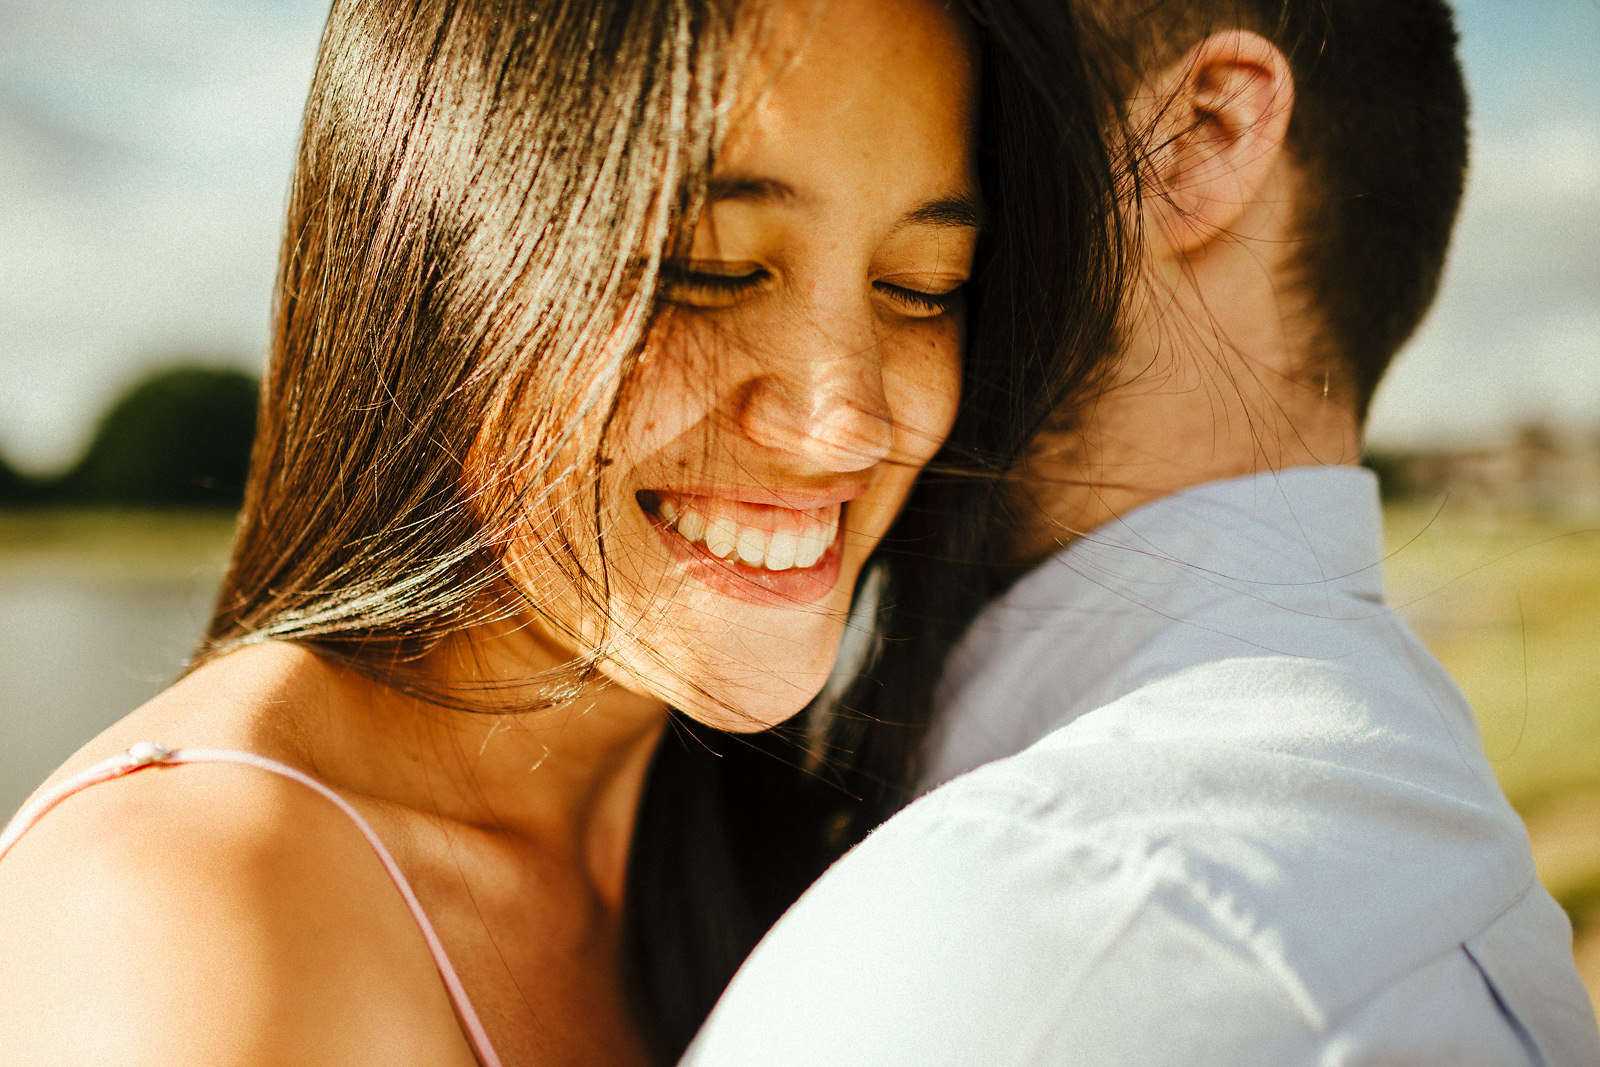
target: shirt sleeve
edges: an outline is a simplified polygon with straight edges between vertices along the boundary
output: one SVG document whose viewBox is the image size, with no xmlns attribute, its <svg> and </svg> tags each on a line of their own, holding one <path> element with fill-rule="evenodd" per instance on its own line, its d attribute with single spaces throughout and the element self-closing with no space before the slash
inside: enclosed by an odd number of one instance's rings
<svg viewBox="0 0 1600 1067">
<path fill-rule="evenodd" d="M 1351 1031 L 1320 1015 L 1316 1003 L 1260 949 L 1271 940 L 1221 901 L 1194 894 L 1179 854 L 1146 841 L 1126 846 L 1072 834 L 1035 816 L 1031 803 L 988 791 L 947 787 L 907 809 L 832 868 L 777 925 L 739 972 L 683 1061 L 696 1067 L 813 1065 L 915 1067 L 942 1064 L 1096 1065 L 1383 1064 L 1383 1046 L 1398 1037 L 1415 1065 L 1528 1063 L 1480 982 L 1465 994 L 1482 1000 L 1479 1026 L 1457 1026 L 1468 1043 L 1435 1041 L 1450 1029 L 1426 1003 L 1441 994 L 1461 1005 L 1459 984 L 1473 985 L 1470 963 L 1423 976 L 1399 1010 L 1364 1012 Z"/>
</svg>

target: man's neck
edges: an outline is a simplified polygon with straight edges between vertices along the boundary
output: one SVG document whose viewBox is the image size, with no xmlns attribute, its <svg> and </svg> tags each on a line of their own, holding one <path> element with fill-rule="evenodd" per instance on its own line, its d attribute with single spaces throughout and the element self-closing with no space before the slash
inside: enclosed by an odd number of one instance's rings
<svg viewBox="0 0 1600 1067">
<path fill-rule="evenodd" d="M 1244 261 L 1196 264 L 1148 283 L 1129 316 L 1117 373 L 1102 393 L 1081 405 L 1067 429 L 1038 437 L 1018 472 L 1021 526 L 1014 544 L 1015 560 L 1027 566 L 1072 540 L 1148 502 L 1192 486 L 1250 474 L 1298 467 L 1356 463 L 1360 453 L 1360 426 L 1336 374 L 1308 355 L 1302 330 L 1295 329 L 1275 273 Z"/>
</svg>

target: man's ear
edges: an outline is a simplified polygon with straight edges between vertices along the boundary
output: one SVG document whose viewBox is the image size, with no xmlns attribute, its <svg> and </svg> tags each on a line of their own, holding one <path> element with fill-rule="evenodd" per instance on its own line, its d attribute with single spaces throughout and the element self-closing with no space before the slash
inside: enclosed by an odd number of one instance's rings
<svg viewBox="0 0 1600 1067">
<path fill-rule="evenodd" d="M 1147 238 L 1155 251 L 1174 255 L 1193 252 L 1229 232 L 1254 203 L 1283 155 L 1294 96 L 1293 77 L 1287 60 L 1277 47 L 1259 34 L 1236 29 L 1211 35 L 1193 47 L 1185 56 L 1144 83 L 1128 111 L 1133 133 L 1145 145 L 1140 208 Z"/>
</svg>

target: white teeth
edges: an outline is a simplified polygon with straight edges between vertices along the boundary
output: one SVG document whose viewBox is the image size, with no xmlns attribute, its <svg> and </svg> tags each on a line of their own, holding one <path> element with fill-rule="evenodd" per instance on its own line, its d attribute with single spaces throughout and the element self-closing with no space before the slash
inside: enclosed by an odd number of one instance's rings
<svg viewBox="0 0 1600 1067">
<path fill-rule="evenodd" d="M 815 512 L 802 513 L 801 530 L 770 531 L 757 526 L 743 525 L 726 515 L 709 517 L 692 503 L 662 499 L 656 508 L 657 515 L 687 541 L 702 544 L 714 557 L 776 572 L 816 566 L 837 538 L 837 510 L 831 520 L 822 518 Z"/>
<path fill-rule="evenodd" d="M 826 531 L 813 527 L 808 529 L 799 537 L 795 557 L 795 566 L 802 568 L 809 568 L 817 563 L 832 541 L 832 531 Z"/>
<path fill-rule="evenodd" d="M 774 533 L 766 547 L 765 558 L 765 568 L 774 571 L 784 571 L 795 566 L 799 539 L 797 535 L 790 533 Z"/>
<path fill-rule="evenodd" d="M 737 541 L 737 549 L 740 560 L 749 565 L 757 565 L 764 561 L 766 553 L 766 539 L 761 532 L 750 528 L 745 528 L 739 531 Z"/>
<path fill-rule="evenodd" d="M 681 536 L 691 542 L 698 542 L 702 540 L 705 532 L 706 524 L 704 516 L 699 512 L 691 508 L 683 511 L 676 521 L 677 529 Z"/>
<path fill-rule="evenodd" d="M 734 552 L 738 544 L 737 527 L 732 521 L 724 518 L 714 518 L 707 521 L 704 533 L 704 540 L 707 548 L 711 553 L 719 558 L 725 559 Z"/>
</svg>

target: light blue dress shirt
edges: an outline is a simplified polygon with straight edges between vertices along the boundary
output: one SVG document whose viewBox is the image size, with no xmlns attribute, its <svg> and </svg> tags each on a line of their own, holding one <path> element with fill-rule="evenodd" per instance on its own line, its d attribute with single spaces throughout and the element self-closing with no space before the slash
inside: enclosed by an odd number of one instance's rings
<svg viewBox="0 0 1600 1067">
<path fill-rule="evenodd" d="M 1600 1035 L 1574 966 L 1568 919 L 1537 882 L 1524 828 L 1498 788 L 1463 696 L 1381 595 L 1381 513 L 1372 476 L 1356 468 L 1309 468 L 1204 485 L 1149 504 L 1044 562 L 982 614 L 949 662 L 925 794 L 833 867 L 776 926 L 737 976 L 685 1060 L 697 1067 L 810 1065 L 1061 1064 L 1197 1067 L 1208 1065 L 1598 1066 Z"/>
</svg>

